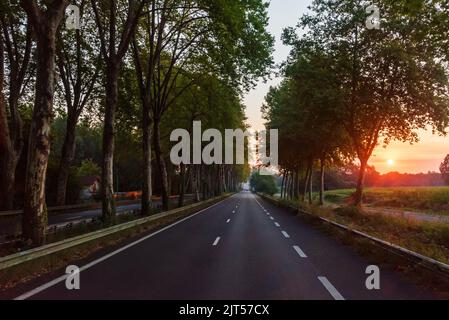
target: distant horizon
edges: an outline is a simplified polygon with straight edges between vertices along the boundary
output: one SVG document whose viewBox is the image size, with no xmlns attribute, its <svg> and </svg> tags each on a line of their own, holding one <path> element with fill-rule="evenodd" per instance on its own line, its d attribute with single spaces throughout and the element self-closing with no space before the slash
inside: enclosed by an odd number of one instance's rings
<svg viewBox="0 0 449 320">
<path fill-rule="evenodd" d="M 441 172 L 437 171 L 421 172 L 411 173 L 407 172 L 389 171 L 384 173 L 380 172 L 373 166 L 377 173 L 378 172 L 383 176 L 391 174 L 397 174 L 395 173 L 402 175 L 421 175 L 436 174 L 441 175 Z"/>
</svg>

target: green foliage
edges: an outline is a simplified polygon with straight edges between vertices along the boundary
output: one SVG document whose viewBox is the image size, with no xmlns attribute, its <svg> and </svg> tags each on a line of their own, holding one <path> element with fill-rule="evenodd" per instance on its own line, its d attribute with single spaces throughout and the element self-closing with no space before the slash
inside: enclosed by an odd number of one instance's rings
<svg viewBox="0 0 449 320">
<path fill-rule="evenodd" d="M 314 0 L 309 13 L 301 17 L 297 28 L 289 28 L 284 31 L 283 38 L 285 44 L 293 47 L 289 58 L 284 65 L 285 80 L 280 87 L 272 89 L 266 98 L 267 104 L 264 111 L 271 127 L 281 128 L 281 149 L 287 150 L 281 155 L 283 167 L 291 171 L 302 170 L 304 160 L 315 161 L 326 155 L 331 159 L 350 159 L 355 154 L 362 166 L 355 201 L 359 205 L 362 197 L 365 168 L 375 149 L 381 143 L 386 145 L 395 140 L 414 143 L 419 140 L 417 130 L 431 127 L 434 132 L 444 134 L 449 122 L 448 71 L 446 67 L 447 57 L 447 40 L 442 40 L 447 34 L 447 13 L 430 3 L 417 2 L 411 7 L 408 2 L 384 0 L 379 3 L 382 14 L 382 30 L 370 30 L 365 27 L 366 15 L 365 9 L 367 2 L 356 0 L 336 0 L 326 1 Z M 424 37 L 421 27 L 427 31 Z"/>
<path fill-rule="evenodd" d="M 278 192 L 278 191 L 275 180 L 273 176 L 266 176 L 262 175 L 261 176 L 259 172 L 254 172 L 251 177 L 250 180 L 250 185 L 253 190 L 257 192 L 263 193 L 272 196 Z"/>
<path fill-rule="evenodd" d="M 77 169 L 77 176 L 81 178 L 83 177 L 98 176 L 101 174 L 101 168 L 94 162 L 90 159 L 85 159 L 87 160 L 82 161 L 81 165 Z"/>
<path fill-rule="evenodd" d="M 440 167 L 440 171 L 447 185 L 449 185 L 449 156 L 448 154 L 442 163 L 441 163 Z"/>
</svg>

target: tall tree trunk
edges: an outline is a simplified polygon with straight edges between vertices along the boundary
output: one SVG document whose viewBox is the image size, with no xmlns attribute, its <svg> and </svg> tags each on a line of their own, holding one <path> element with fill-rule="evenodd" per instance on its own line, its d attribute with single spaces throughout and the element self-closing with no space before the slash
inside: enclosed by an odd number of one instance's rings
<svg viewBox="0 0 449 320">
<path fill-rule="evenodd" d="M 310 172 L 309 185 L 308 192 L 309 204 L 311 205 L 313 202 L 313 168 L 311 165 Z"/>
<path fill-rule="evenodd" d="M 281 190 L 280 194 L 280 198 L 283 199 L 284 188 L 285 178 L 285 171 L 283 171 L 282 175 Z"/>
<path fill-rule="evenodd" d="M 143 149 L 143 169 L 142 176 L 143 180 L 142 187 L 142 215 L 146 216 L 151 214 L 152 202 L 152 149 L 151 145 L 152 133 L 152 126 L 150 114 L 150 108 L 148 103 L 144 101 L 143 108 Z"/>
<path fill-rule="evenodd" d="M 0 158 L 0 179 L 1 183 L 0 188 L 0 210 L 12 210 L 14 207 L 14 198 L 15 172 L 17 167 L 18 159 L 15 153 L 12 149 L 6 147 L 0 143 L 0 152 L 2 155 Z M 0 133 L 1 135 L 2 128 L 0 128 Z M 2 117 L 1 113 L 0 118 Z M 2 112 L 0 109 L 0 113 Z M 0 119 L 0 123 L 2 120 Z"/>
<path fill-rule="evenodd" d="M 306 197 L 309 184 L 310 176 L 310 168 L 308 165 L 306 172 L 306 174 L 304 184 L 304 188 L 301 197 L 301 201 L 304 202 L 305 202 L 305 197 Z"/>
<path fill-rule="evenodd" d="M 13 173 L 11 170 L 11 157 L 13 154 L 10 137 L 6 107 L 6 100 L 3 92 L 4 76 L 4 47 L 2 35 L 0 33 L 0 210 L 8 210 L 12 209 L 13 201 L 13 182 L 14 184 Z"/>
<path fill-rule="evenodd" d="M 18 95 L 12 93 L 9 101 L 11 113 L 11 125 L 8 126 L 7 114 L 5 101 L 3 96 L 3 105 L 0 112 L 5 114 L 0 115 L 0 125 L 1 143 L 0 162 L 3 164 L 0 164 L 0 210 L 11 210 L 14 206 L 15 184 L 16 171 L 23 149 L 23 138 L 22 134 L 23 126 L 22 121 L 18 113 Z"/>
<path fill-rule="evenodd" d="M 23 124 L 18 109 L 18 104 L 25 75 L 24 73 L 29 63 L 31 48 L 31 30 L 28 26 L 27 37 L 21 65 L 19 59 L 15 60 L 10 57 L 9 92 L 9 98 L 6 99 L 3 91 L 4 77 L 4 63 L 5 55 L 3 37 L 0 35 L 1 54 L 0 60 L 1 77 L 0 75 L 1 87 L 0 92 L 1 96 L 0 117 L 0 210 L 10 210 L 14 208 L 15 185 L 16 170 L 23 150 Z M 10 114 L 10 124 L 8 124 L 8 115 L 6 102 L 8 99 Z M 16 43 L 16 39 L 12 42 Z"/>
<path fill-rule="evenodd" d="M 354 197 L 354 205 L 358 207 L 361 207 L 363 202 L 363 193 L 367 167 L 368 159 L 360 158 L 360 164 L 361 162 L 360 170 L 358 178 L 356 191 Z"/>
<path fill-rule="evenodd" d="M 62 206 L 66 204 L 67 187 L 69 176 L 70 170 L 70 166 L 73 161 L 75 154 L 76 140 L 75 140 L 77 120 L 79 119 L 73 115 L 69 115 L 67 122 L 66 132 L 62 150 L 61 158 L 58 175 L 57 186 L 56 205 Z"/>
<path fill-rule="evenodd" d="M 289 172 L 287 169 L 285 172 L 285 182 L 283 199 L 287 199 L 288 191 L 288 186 L 289 176 Z"/>
<path fill-rule="evenodd" d="M 113 186 L 113 171 L 115 142 L 115 127 L 116 109 L 118 101 L 118 87 L 119 63 L 120 62 L 111 60 L 107 65 L 106 76 L 106 100 L 104 124 L 103 139 L 103 150 L 102 173 L 101 185 L 102 207 L 102 216 L 105 223 L 110 224 L 114 222 L 116 213 Z"/>
<path fill-rule="evenodd" d="M 17 165 L 21 155 L 23 146 L 23 141 L 21 135 L 21 123 L 20 121 L 16 124 L 20 127 L 13 128 L 8 125 L 8 118 L 4 96 L 0 98 L 2 100 L 0 108 L 0 168 L 0 210 L 10 210 L 14 208 L 15 182 L 15 177 Z M 10 103 L 15 103 L 15 100 L 10 99 Z M 16 106 L 12 106 L 11 110 L 15 110 Z M 9 130 L 11 127 L 12 131 Z"/>
<path fill-rule="evenodd" d="M 325 162 L 324 158 L 320 160 L 320 187 L 319 202 L 322 207 L 324 205 L 324 201 L 325 183 Z"/>
<path fill-rule="evenodd" d="M 290 171 L 289 191 L 288 196 L 289 196 L 289 200 L 293 200 L 294 196 L 293 185 L 294 187 L 294 172 L 292 171 Z"/>
<path fill-rule="evenodd" d="M 195 177 L 195 201 L 198 202 L 200 201 L 201 197 L 200 180 L 200 166 L 196 165 L 194 165 Z"/>
<path fill-rule="evenodd" d="M 182 163 L 180 166 L 180 187 L 179 194 L 178 205 L 179 207 L 183 207 L 184 206 L 185 192 L 185 180 L 186 170 L 186 166 Z"/>
<path fill-rule="evenodd" d="M 155 156 L 159 174 L 160 176 L 162 191 L 162 207 L 164 211 L 169 210 L 168 178 L 167 170 L 164 158 L 163 157 L 161 143 L 160 138 L 161 140 L 160 133 L 160 120 L 155 118 L 154 125 L 154 136 Z"/>
<path fill-rule="evenodd" d="M 32 17 L 37 43 L 37 63 L 35 102 L 29 140 L 28 157 L 26 175 L 24 205 L 22 225 L 23 236 L 25 241 L 31 241 L 33 245 L 42 245 L 45 241 L 47 221 L 47 212 L 45 202 L 45 188 L 46 174 L 50 149 L 50 132 L 52 120 L 54 87 L 55 56 L 56 50 L 55 45 L 57 29 L 67 5 L 67 1 L 60 1 L 53 7 L 49 8 L 49 14 L 43 14 L 30 4 L 25 5 L 23 0 L 21 3 Z"/>
<path fill-rule="evenodd" d="M 195 202 L 199 202 L 200 200 L 199 181 L 198 172 L 198 166 L 196 165 L 191 165 L 191 177 L 192 191 L 194 195 L 194 200 Z"/>
<path fill-rule="evenodd" d="M 300 178 L 300 171 L 298 168 L 295 173 L 295 197 L 298 197 L 295 199 L 299 200 L 300 198 L 300 192 L 301 188 L 300 183 L 301 179 Z"/>
</svg>

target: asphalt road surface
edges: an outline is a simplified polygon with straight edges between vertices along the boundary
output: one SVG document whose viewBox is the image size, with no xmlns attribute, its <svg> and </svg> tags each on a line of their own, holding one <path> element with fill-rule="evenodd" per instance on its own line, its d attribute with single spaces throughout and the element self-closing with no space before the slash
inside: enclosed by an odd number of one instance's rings
<svg viewBox="0 0 449 320">
<path fill-rule="evenodd" d="M 49 215 L 48 220 L 48 229 L 55 228 L 53 227 L 61 228 L 71 224 L 80 223 L 84 221 L 89 221 L 95 218 L 100 218 L 102 214 L 102 208 L 92 209 Z M 19 215 L 0 221 L 0 240 L 9 235 L 16 233 L 19 227 L 21 218 Z M 141 209 L 141 203 L 125 205 L 119 205 L 115 208 L 118 215 Z M 178 201 L 178 197 L 173 197 L 169 199 L 172 204 L 177 205 Z M 153 201 L 153 206 L 156 207 L 161 206 L 161 200 Z M 185 195 L 185 201 L 193 199 L 193 195 Z"/>
<path fill-rule="evenodd" d="M 65 224 L 75 222 L 92 219 L 94 218 L 101 217 L 102 213 L 102 208 L 98 209 L 94 209 L 77 212 L 66 213 L 54 215 L 49 215 L 49 227 L 65 225 Z M 131 204 L 133 205 L 118 206 L 116 209 L 117 214 L 119 214 L 135 210 L 139 210 L 142 206 L 139 204 Z"/>
<path fill-rule="evenodd" d="M 79 212 L 73 212 L 61 214 L 53 215 L 49 216 L 49 227 L 56 226 L 62 226 L 68 223 L 77 222 L 91 219 L 101 217 L 102 213 L 102 208 L 96 209 L 86 210 Z M 123 213 L 141 209 L 141 203 L 136 204 L 117 206 L 116 211 L 119 215 Z M 174 204 L 178 204 L 178 197 L 173 197 L 168 200 Z M 161 206 L 161 200 L 156 200 L 158 201 L 153 201 L 153 206 L 156 207 Z M 186 195 L 184 199 L 188 200 L 193 198 L 193 195 Z"/>
<path fill-rule="evenodd" d="M 302 222 L 299 218 L 250 193 L 240 193 L 210 208 L 155 233 L 145 235 L 137 241 L 96 256 L 80 264 L 80 290 L 67 290 L 64 270 L 37 279 L 0 294 L 0 298 L 42 299 L 145 299 L 214 300 L 218 299 L 233 300 L 278 300 L 407 299 L 432 299 L 433 295 L 409 283 L 401 274 L 381 269 L 381 290 L 370 291 L 366 287 L 366 268 L 370 265 L 351 248 L 343 245 L 331 237 Z"/>
</svg>

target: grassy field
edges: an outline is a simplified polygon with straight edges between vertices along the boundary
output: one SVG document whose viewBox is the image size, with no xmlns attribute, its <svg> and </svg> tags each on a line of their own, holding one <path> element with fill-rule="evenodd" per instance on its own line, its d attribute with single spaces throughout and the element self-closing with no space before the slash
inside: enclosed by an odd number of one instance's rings
<svg viewBox="0 0 449 320">
<path fill-rule="evenodd" d="M 401 187 L 399 188 L 374 188 L 366 189 L 364 196 L 364 203 L 374 207 L 382 207 L 408 210 L 441 215 L 449 215 L 449 187 Z M 342 190 L 335 190 L 326 192 L 325 197 L 326 201 L 335 204 L 344 204 L 349 202 L 351 196 L 355 190 L 347 189 Z"/>
</svg>

